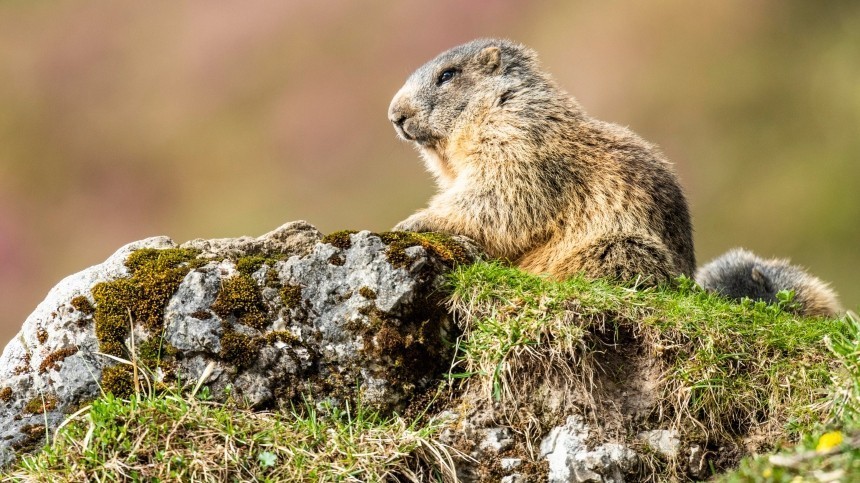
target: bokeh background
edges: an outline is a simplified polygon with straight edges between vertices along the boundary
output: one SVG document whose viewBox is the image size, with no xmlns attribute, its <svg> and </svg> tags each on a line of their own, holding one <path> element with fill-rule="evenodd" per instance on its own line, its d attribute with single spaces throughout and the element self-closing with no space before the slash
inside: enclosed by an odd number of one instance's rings
<svg viewBox="0 0 860 483">
<path fill-rule="evenodd" d="M 424 204 L 434 188 L 412 148 L 397 140 L 385 116 L 389 101 L 411 70 L 450 46 L 484 35 L 514 38 L 539 50 L 545 68 L 597 118 L 627 125 L 661 147 L 675 164 L 691 202 L 700 264 L 738 244 L 768 256 L 789 257 L 835 285 L 847 307 L 860 307 L 860 2 L 709 0 L 696 2 L 442 1 L 113 2 L 50 2 L 6 0 L 0 4 L 0 343 L 9 339 L 51 286 L 67 275 L 103 260 L 124 243 L 154 235 L 167 234 L 176 240 L 261 234 L 289 220 L 307 219 L 325 232 L 346 228 L 385 230 Z"/>
</svg>

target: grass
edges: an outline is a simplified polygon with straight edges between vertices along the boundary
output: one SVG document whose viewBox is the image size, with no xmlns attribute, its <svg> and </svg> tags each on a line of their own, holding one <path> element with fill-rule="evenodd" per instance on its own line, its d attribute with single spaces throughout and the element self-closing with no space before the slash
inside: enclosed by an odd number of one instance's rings
<svg viewBox="0 0 860 483">
<path fill-rule="evenodd" d="M 825 336 L 846 336 L 849 328 L 845 321 L 821 318 L 800 318 L 781 307 L 748 301 L 738 304 L 699 290 L 690 280 L 680 279 L 678 287 L 637 290 L 601 281 L 593 282 L 579 278 L 558 282 L 531 275 L 497 264 L 479 264 L 459 269 L 454 275 L 451 305 L 466 330 L 457 371 L 462 375 L 480 374 L 486 397 L 511 402 L 534 393 L 526 380 L 541 381 L 550 370 L 565 374 L 584 391 L 593 391 L 597 380 L 612 369 L 606 367 L 607 353 L 616 352 L 623 358 L 637 357 L 658 363 L 662 388 L 657 409 L 661 418 L 673 417 L 678 428 L 703 439 L 742 437 L 753 431 L 775 438 L 787 433 L 792 438 L 819 423 L 832 403 L 826 388 L 832 385 L 833 359 L 823 344 Z"/>
<path fill-rule="evenodd" d="M 463 404 L 463 394 L 477 394 L 473 406 L 483 403 L 511 409 L 534 425 L 520 432 L 537 439 L 558 419 L 534 417 L 544 409 L 533 407 L 531 416 L 519 410 L 540 400 L 543 382 L 557 379 L 568 393 L 581 396 L 575 404 L 591 404 L 597 415 L 604 402 L 653 376 L 653 408 L 637 425 L 679 429 L 685 442 L 745 441 L 747 448 L 764 450 L 783 442 L 801 441 L 780 466 L 769 457 L 748 458 L 726 481 L 789 481 L 810 467 L 860 476 L 860 427 L 860 325 L 848 319 L 801 318 L 786 310 L 791 296 L 774 306 L 747 301 L 737 304 L 703 292 L 685 278 L 674 287 L 640 289 L 576 278 L 558 283 L 495 263 L 480 263 L 455 269 L 450 279 L 450 307 L 463 331 L 450 375 L 451 394 L 434 411 Z M 307 403 L 301 407 L 273 412 L 251 412 L 235 402 L 217 403 L 186 391 L 172 390 L 155 394 L 135 394 L 124 400 L 105 395 L 71 418 L 40 453 L 22 458 L 3 481 L 159 481 L 452 481 L 454 451 L 438 441 L 447 424 L 429 416 L 382 415 L 360 406 L 336 408 L 324 403 Z"/>
<path fill-rule="evenodd" d="M 783 449 L 775 453 L 745 458 L 737 469 L 721 476 L 719 480 L 725 482 L 805 482 L 860 481 L 860 321 L 855 314 L 849 312 L 850 333 L 846 336 L 836 335 L 828 338 L 827 343 L 830 353 L 842 366 L 835 376 L 837 382 L 832 395 L 834 402 L 829 419 L 810 434 L 805 436 L 793 447 Z"/>
<path fill-rule="evenodd" d="M 383 417 L 360 406 L 356 408 L 307 404 L 291 411 L 253 412 L 233 403 L 220 404 L 186 394 L 166 393 L 120 400 L 108 395 L 93 402 L 85 412 L 71 420 L 40 453 L 22 458 L 17 470 L 5 476 L 4 481 L 76 482 L 81 481 L 250 481 L 343 482 L 428 481 L 428 476 L 441 478 L 451 470 L 450 458 L 445 447 L 433 441 L 441 426 L 438 422 L 410 423 L 399 417 Z"/>
</svg>

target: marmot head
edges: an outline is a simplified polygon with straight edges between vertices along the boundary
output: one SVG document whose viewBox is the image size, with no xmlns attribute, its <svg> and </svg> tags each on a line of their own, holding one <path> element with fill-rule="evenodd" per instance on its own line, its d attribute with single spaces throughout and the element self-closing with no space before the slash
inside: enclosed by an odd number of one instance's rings
<svg viewBox="0 0 860 483">
<path fill-rule="evenodd" d="M 400 137 L 408 141 L 412 141 L 425 148 L 435 149 L 450 136 L 461 117 L 470 117 L 465 124 L 471 124 L 475 117 L 485 115 L 491 107 L 501 105 L 522 86 L 546 83 L 545 75 L 537 69 L 536 55 L 532 50 L 511 41 L 496 39 L 479 39 L 448 50 L 422 66 L 413 73 L 391 102 L 388 112 L 388 116 Z"/>
</svg>

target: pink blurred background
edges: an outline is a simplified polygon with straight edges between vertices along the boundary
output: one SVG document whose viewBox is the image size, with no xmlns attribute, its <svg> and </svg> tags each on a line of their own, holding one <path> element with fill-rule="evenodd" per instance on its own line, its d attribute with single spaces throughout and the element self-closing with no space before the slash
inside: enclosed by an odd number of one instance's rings
<svg viewBox="0 0 860 483">
<path fill-rule="evenodd" d="M 346 228 L 384 230 L 426 203 L 434 188 L 412 148 L 398 141 L 385 116 L 389 100 L 412 70 L 450 46 L 481 36 L 511 37 L 537 49 L 547 70 L 596 117 L 628 126 L 662 147 L 675 164 L 691 202 L 700 264 L 738 244 L 768 256 L 789 257 L 835 285 L 847 307 L 860 307 L 860 187 L 860 4 L 855 2 L 749 1 L 577 2 L 560 1 L 322 2 L 29 2 L 9 0 L 0 4 L 0 340 L 8 340 L 50 288 L 62 277 L 101 261 L 125 243 L 154 235 L 169 235 L 175 240 L 261 234 L 289 220 L 306 219 L 325 232 Z"/>
</svg>

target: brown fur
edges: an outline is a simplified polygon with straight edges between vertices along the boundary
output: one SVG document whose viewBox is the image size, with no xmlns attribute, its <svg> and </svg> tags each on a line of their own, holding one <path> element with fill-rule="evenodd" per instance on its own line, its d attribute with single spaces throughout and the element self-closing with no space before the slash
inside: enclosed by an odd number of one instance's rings
<svg viewBox="0 0 860 483">
<path fill-rule="evenodd" d="M 695 269 L 691 227 L 686 200 L 672 168 L 657 149 L 626 128 L 589 118 L 573 98 L 557 87 L 548 74 L 540 71 L 534 51 L 505 40 L 483 39 L 451 49 L 417 70 L 394 98 L 388 112 L 400 136 L 416 143 L 429 170 L 436 176 L 439 191 L 426 207 L 400 223 L 394 229 L 412 231 L 438 231 L 465 235 L 478 241 L 492 257 L 508 259 L 527 271 L 563 278 L 583 271 L 587 276 L 633 280 L 642 276 L 647 283 L 662 283 L 682 274 L 692 275 Z M 442 75 L 447 69 L 455 73 L 449 77 Z"/>
</svg>

